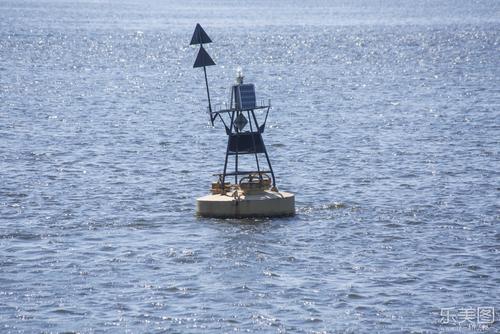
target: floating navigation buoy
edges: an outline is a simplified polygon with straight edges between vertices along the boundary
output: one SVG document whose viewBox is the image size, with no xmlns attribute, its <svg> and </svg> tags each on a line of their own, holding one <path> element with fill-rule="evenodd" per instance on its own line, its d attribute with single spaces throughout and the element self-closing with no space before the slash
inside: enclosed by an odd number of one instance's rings
<svg viewBox="0 0 500 334">
<path fill-rule="evenodd" d="M 226 218 L 291 216 L 295 214 L 295 207 L 294 194 L 278 191 L 274 172 L 262 136 L 271 107 L 270 101 L 257 103 L 254 84 L 244 84 L 244 78 L 241 68 L 237 72 L 236 82 L 231 88 L 231 96 L 229 109 L 212 110 L 206 67 L 216 64 L 204 48 L 203 44 L 212 42 L 201 26 L 197 24 L 190 45 L 200 44 L 200 48 L 194 64 L 194 68 L 203 67 L 208 101 L 208 108 L 211 124 L 218 118 L 224 125 L 228 140 L 223 172 L 215 175 L 218 179 L 212 183 L 211 194 L 202 197 L 197 199 L 197 214 L 206 217 L 222 217 Z M 245 156 L 255 157 L 255 170 L 239 170 L 240 158 Z M 260 111 L 264 113 L 264 119 L 259 122 L 255 111 Z M 234 169 L 229 172 L 228 167 L 230 156 L 234 162 Z M 262 168 L 262 156 L 265 160 L 267 168 Z M 227 181 L 234 176 L 234 183 Z"/>
</svg>

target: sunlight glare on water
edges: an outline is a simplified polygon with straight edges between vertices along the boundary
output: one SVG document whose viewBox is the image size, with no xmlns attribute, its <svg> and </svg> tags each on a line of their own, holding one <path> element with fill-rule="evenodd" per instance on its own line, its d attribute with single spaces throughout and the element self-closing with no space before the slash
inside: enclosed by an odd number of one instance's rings
<svg viewBox="0 0 500 334">
<path fill-rule="evenodd" d="M 217 333 L 236 331 L 310 333 L 430 333 L 466 330 L 453 323 L 443 323 L 442 309 L 498 307 L 499 285 L 499 96 L 500 7 L 497 1 L 317 1 L 169 1 L 6 1 L 0 2 L 0 333 L 106 332 L 190 332 Z M 201 23 L 214 42 L 206 47 L 218 65 L 207 69 L 214 102 L 225 103 L 238 66 L 242 66 L 246 81 L 255 83 L 259 100 L 271 98 L 273 107 L 264 137 L 281 190 L 296 193 L 297 214 L 294 218 L 229 220 L 195 218 L 195 198 L 208 193 L 213 173 L 221 172 L 227 140 L 223 127 L 209 128 L 202 71 L 192 68 L 197 49 L 187 46 L 196 22 Z M 499 332 L 497 322 L 482 332 Z"/>
</svg>

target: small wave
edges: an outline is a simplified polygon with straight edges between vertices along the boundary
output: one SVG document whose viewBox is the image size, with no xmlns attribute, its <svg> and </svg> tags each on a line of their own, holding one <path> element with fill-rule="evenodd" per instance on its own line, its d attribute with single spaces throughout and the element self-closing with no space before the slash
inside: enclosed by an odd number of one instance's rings
<svg viewBox="0 0 500 334">
<path fill-rule="evenodd" d="M 59 309 L 53 310 L 52 313 L 54 313 L 64 315 L 85 315 L 85 313 L 70 310 L 66 309 L 60 308 Z"/>
<path fill-rule="evenodd" d="M 308 206 L 300 207 L 296 209 L 296 212 L 299 213 L 309 214 L 315 212 L 323 210 L 332 210 L 343 209 L 348 207 L 345 203 L 337 202 L 332 202 L 330 203 L 325 204 L 318 206 L 312 205 Z"/>
<path fill-rule="evenodd" d="M 334 203 L 330 203 L 324 206 L 323 205 L 323 209 L 330 210 L 340 209 L 348 207 L 346 205 L 346 204 L 338 202 L 332 202 Z"/>
<path fill-rule="evenodd" d="M 350 299 L 356 299 L 356 300 L 360 299 L 364 299 L 365 297 L 359 294 L 355 293 L 349 293 L 348 295 L 347 293 L 347 298 Z"/>
<path fill-rule="evenodd" d="M 20 233 L 0 234 L 0 239 L 11 239 L 30 240 L 38 240 L 42 239 L 42 236 L 38 234 L 24 233 Z"/>
<path fill-rule="evenodd" d="M 280 277 L 280 275 L 272 272 L 270 271 L 265 271 L 262 273 L 266 276 L 271 277 Z"/>
</svg>

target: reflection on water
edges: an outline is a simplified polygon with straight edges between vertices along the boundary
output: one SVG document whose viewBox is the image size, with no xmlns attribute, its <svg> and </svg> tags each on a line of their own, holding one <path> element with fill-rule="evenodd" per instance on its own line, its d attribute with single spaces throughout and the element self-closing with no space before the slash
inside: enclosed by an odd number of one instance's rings
<svg viewBox="0 0 500 334">
<path fill-rule="evenodd" d="M 442 324 L 442 309 L 495 307 L 500 280 L 496 264 L 498 253 L 498 68 L 499 38 L 498 5 L 491 1 L 477 3 L 442 1 L 438 3 L 348 2 L 256 2 L 241 4 L 196 1 L 100 2 L 72 3 L 64 1 L 5 1 L 0 6 L 0 324 L 5 332 L 219 332 L 240 331 L 271 332 L 440 332 L 460 330 L 455 324 Z M 206 47 L 219 65 L 208 70 L 215 103 L 224 103 L 237 66 L 242 65 L 248 82 L 255 82 L 258 98 L 273 99 L 265 137 L 280 189 L 297 194 L 296 218 L 229 220 L 195 218 L 195 198 L 207 193 L 212 174 L 222 169 L 226 140 L 222 128 L 210 129 L 205 113 L 203 75 L 191 67 L 196 51 L 187 46 L 196 21 L 201 23 L 215 42 Z M 498 331 L 497 323 L 484 332 Z"/>
</svg>

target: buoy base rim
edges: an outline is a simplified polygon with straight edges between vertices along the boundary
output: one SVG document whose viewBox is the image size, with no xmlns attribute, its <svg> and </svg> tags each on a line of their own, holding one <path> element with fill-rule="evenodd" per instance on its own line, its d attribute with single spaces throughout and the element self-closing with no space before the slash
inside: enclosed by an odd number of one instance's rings
<svg viewBox="0 0 500 334">
<path fill-rule="evenodd" d="M 283 217 L 295 215 L 295 198 L 294 194 L 286 192 L 278 192 L 268 190 L 253 194 L 239 194 L 239 196 L 234 196 L 229 193 L 224 195 L 218 194 L 212 194 L 201 197 L 197 199 L 196 209 L 197 215 L 202 217 L 221 218 L 240 218 L 263 217 Z"/>
</svg>

